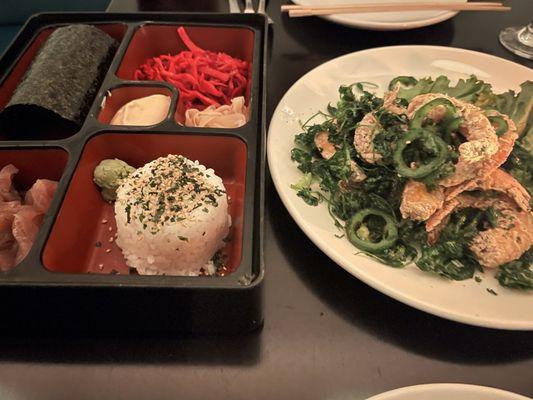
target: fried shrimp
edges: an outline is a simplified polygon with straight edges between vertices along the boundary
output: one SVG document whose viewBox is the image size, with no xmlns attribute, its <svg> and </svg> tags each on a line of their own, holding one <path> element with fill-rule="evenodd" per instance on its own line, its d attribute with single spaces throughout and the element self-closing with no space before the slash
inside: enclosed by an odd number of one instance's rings
<svg viewBox="0 0 533 400">
<path fill-rule="evenodd" d="M 334 144 L 329 141 L 329 134 L 326 130 L 315 134 L 314 142 L 321 154 L 324 159 L 329 159 L 335 155 L 336 151 Z M 362 181 L 366 179 L 366 175 L 362 169 L 352 160 L 350 158 L 350 167 L 352 174 L 350 177 L 350 183 L 357 183 Z"/>
<path fill-rule="evenodd" d="M 458 145 L 459 158 L 455 166 L 455 172 L 449 176 L 440 181 L 439 184 L 446 187 L 451 187 L 478 176 L 480 171 L 488 170 L 488 164 L 485 164 L 499 151 L 499 142 L 494 128 L 486 115 L 477 107 L 473 105 L 443 94 L 434 93 L 417 95 L 409 105 L 407 111 L 409 119 L 413 119 L 419 109 L 431 101 L 440 98 L 448 99 L 456 109 L 458 114 L 462 119 L 459 128 L 459 132 L 467 141 Z M 427 113 L 426 117 L 436 122 L 442 121 L 445 117 L 448 111 L 444 105 L 437 105 Z"/>
<path fill-rule="evenodd" d="M 402 114 L 406 114 L 407 110 L 395 103 L 396 102 L 400 88 L 400 83 L 397 83 L 394 89 L 385 93 L 383 98 L 384 104 L 383 102 L 383 107 L 388 111 L 398 115 Z"/>
<path fill-rule="evenodd" d="M 434 191 L 429 191 L 424 183 L 418 182 L 410 179 L 406 184 L 403 191 L 400 209 L 402 217 L 418 221 L 425 221 L 439 209 L 441 208 L 444 202 L 444 193 L 442 188 L 438 187 Z"/>
<path fill-rule="evenodd" d="M 453 103 L 453 99 L 441 93 L 429 93 L 415 96 L 408 105 L 407 110 L 408 119 L 412 120 L 419 109 L 429 102 L 438 98 L 445 98 L 449 100 Z M 433 121 L 438 123 L 443 119 L 446 114 L 446 109 L 442 106 L 435 106 L 426 116 Z"/>
<path fill-rule="evenodd" d="M 501 169 L 495 169 L 490 175 L 468 181 L 456 187 L 448 189 L 445 194 L 446 200 L 450 200 L 457 196 L 462 192 L 476 190 L 492 190 L 503 193 L 513 200 L 523 211 L 531 211 L 530 203 L 531 197 L 527 190 L 510 174 Z"/>
<path fill-rule="evenodd" d="M 510 117 L 504 114 L 502 114 L 496 111 L 491 111 L 487 113 L 488 118 L 502 118 L 507 128 L 498 138 L 498 150 L 491 158 L 484 162 L 480 172 L 481 175 L 489 174 L 504 163 L 507 159 L 512 151 L 518 136 L 516 125 Z"/>
<path fill-rule="evenodd" d="M 375 151 L 373 141 L 381 126 L 373 111 L 365 115 L 356 127 L 354 134 L 354 146 L 357 152 L 363 160 L 371 164 L 374 164 L 382 160 L 382 156 L 379 152 Z M 383 100 L 383 109 L 395 114 L 406 114 L 407 110 L 404 108 L 396 104 L 398 94 L 400 87 L 398 83 L 393 91 L 385 92 Z"/>
<path fill-rule="evenodd" d="M 438 239 L 440 233 L 446 225 L 452 212 L 467 208 L 474 208 L 484 210 L 492 208 L 496 217 L 496 226 L 479 232 L 472 240 L 469 247 L 480 264 L 489 268 L 494 268 L 520 258 L 533 244 L 533 216 L 531 212 L 518 209 L 512 200 L 504 195 L 493 196 L 486 192 L 480 196 L 476 196 L 466 193 L 461 193 L 456 197 L 446 202 L 444 206 L 427 221 L 426 228 L 430 233 L 430 244 L 434 244 Z"/>
<path fill-rule="evenodd" d="M 380 125 L 374 113 L 370 112 L 364 116 L 355 129 L 354 138 L 354 147 L 361 158 L 368 163 L 373 164 L 382 160 L 382 155 L 375 151 L 373 141 L 376 134 L 380 127 Z"/>
<path fill-rule="evenodd" d="M 323 131 L 316 134 L 314 138 L 314 143 L 324 159 L 330 159 L 336 153 L 336 149 L 333 143 L 329 142 L 329 134 L 327 131 Z"/>
</svg>

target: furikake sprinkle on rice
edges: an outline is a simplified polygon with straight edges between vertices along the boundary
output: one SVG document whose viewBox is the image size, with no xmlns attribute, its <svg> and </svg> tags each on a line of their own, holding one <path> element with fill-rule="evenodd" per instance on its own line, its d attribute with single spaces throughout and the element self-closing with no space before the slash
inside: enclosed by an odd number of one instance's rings
<svg viewBox="0 0 533 400">
<path fill-rule="evenodd" d="M 128 194 L 129 199 L 125 206 L 128 223 L 133 219 L 138 219 L 143 225 L 143 229 L 149 229 L 154 235 L 167 222 L 173 223 L 185 220 L 192 210 L 202 207 L 202 212 L 208 212 L 208 206 L 218 207 L 218 198 L 225 195 L 225 191 L 207 182 L 205 172 L 200 169 L 198 165 L 179 155 L 170 155 L 155 161 L 148 175 L 138 171 L 134 172 L 129 178 L 130 182 L 135 182 Z"/>
</svg>

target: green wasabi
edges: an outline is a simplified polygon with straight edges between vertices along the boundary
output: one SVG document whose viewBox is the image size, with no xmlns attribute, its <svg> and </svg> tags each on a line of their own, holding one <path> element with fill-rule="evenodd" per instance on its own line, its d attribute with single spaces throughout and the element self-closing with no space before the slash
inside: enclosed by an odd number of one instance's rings
<svg viewBox="0 0 533 400">
<path fill-rule="evenodd" d="M 129 176 L 136 169 L 123 161 L 118 159 L 103 159 L 96 167 L 93 174 L 93 179 L 96 185 L 101 188 L 101 194 L 105 201 L 112 202 L 116 200 L 116 192 L 121 180 Z"/>
</svg>

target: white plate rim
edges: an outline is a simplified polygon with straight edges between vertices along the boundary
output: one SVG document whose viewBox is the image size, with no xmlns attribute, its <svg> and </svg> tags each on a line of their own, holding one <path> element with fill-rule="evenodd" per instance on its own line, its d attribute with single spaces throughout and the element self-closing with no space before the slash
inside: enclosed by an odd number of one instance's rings
<svg viewBox="0 0 533 400">
<path fill-rule="evenodd" d="M 528 397 L 515 393 L 492 387 L 468 384 L 446 383 L 436 383 L 432 384 L 424 384 L 405 387 L 394 389 L 368 398 L 367 400 L 403 400 L 397 396 L 428 393 L 426 394 L 431 396 L 431 392 L 437 390 L 448 390 L 452 392 L 460 391 L 467 392 L 474 394 L 485 395 L 489 395 L 489 394 L 502 396 L 502 400 L 530 400 Z"/>
<path fill-rule="evenodd" d="M 458 11 L 443 11 L 443 12 L 433 17 L 407 22 L 384 22 L 360 20 L 354 19 L 351 23 L 334 15 L 318 16 L 321 18 L 344 26 L 356 28 L 382 31 L 397 30 L 406 30 L 424 27 L 436 24 L 452 18 L 458 14 Z M 300 5 L 306 5 L 300 0 L 290 0 L 294 3 Z"/>
<path fill-rule="evenodd" d="M 508 319 L 503 321 L 496 318 L 484 317 L 458 312 L 451 312 L 444 307 L 435 305 L 410 296 L 401 291 L 380 282 L 367 275 L 360 270 L 353 270 L 346 266 L 341 256 L 327 247 L 320 237 L 305 220 L 298 217 L 298 211 L 288 198 L 288 191 L 281 186 L 278 169 L 273 162 L 274 157 L 272 151 L 274 145 L 271 142 L 273 136 L 271 132 L 272 124 L 270 122 L 267 139 L 267 157 L 270 173 L 278 194 L 292 218 L 311 241 L 325 254 L 338 265 L 352 275 L 378 291 L 403 303 L 422 311 L 450 320 L 480 327 L 510 330 L 533 330 L 533 320 L 516 320 Z M 309 71 L 297 80 L 287 91 L 277 105 L 272 116 L 271 122 L 280 111 L 280 106 L 292 88 L 305 80 L 307 76 L 317 69 L 345 58 L 352 57 L 356 54 L 363 55 L 369 52 L 395 50 L 417 50 L 421 51 L 434 49 L 444 51 L 460 52 L 512 64 L 516 67 L 530 71 L 531 69 L 520 64 L 488 54 L 466 49 L 442 46 L 422 45 L 401 45 L 372 48 L 346 54 L 333 59 L 321 64 Z"/>
</svg>

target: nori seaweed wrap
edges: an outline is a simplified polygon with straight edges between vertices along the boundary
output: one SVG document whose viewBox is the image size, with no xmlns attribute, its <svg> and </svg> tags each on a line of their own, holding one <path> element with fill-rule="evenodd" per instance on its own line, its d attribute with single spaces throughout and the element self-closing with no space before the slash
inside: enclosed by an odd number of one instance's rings
<svg viewBox="0 0 533 400">
<path fill-rule="evenodd" d="M 41 48 L 4 110 L 0 114 L 0 133 L 12 139 L 58 139 L 73 135 L 82 125 L 118 45 L 117 41 L 101 30 L 93 26 L 81 24 L 75 24 L 56 29 Z"/>
</svg>

